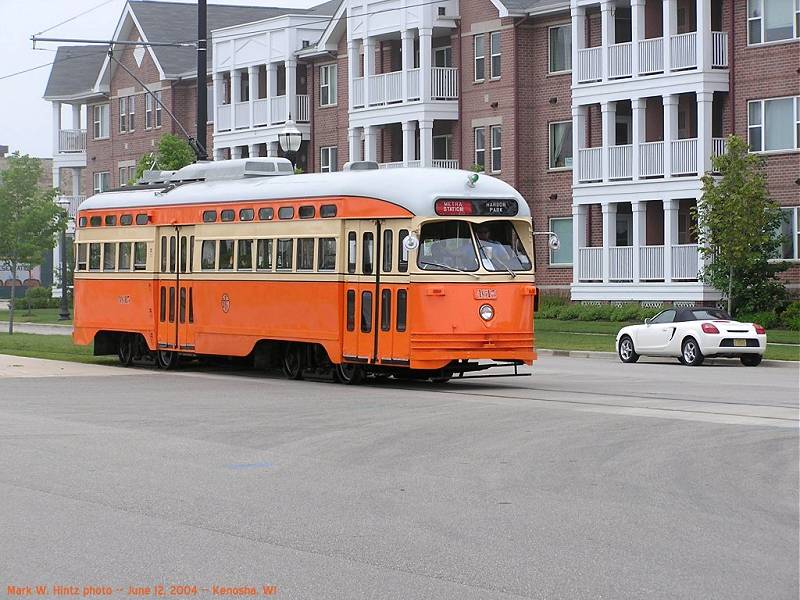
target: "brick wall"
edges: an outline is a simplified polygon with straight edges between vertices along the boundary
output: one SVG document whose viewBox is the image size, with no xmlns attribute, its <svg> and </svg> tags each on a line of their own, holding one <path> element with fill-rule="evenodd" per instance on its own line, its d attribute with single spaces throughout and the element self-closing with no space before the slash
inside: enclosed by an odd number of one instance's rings
<svg viewBox="0 0 800 600">
<path fill-rule="evenodd" d="M 342 166 L 349 160 L 348 131 L 349 118 L 348 113 L 348 64 L 346 35 L 339 42 L 336 56 L 320 58 L 310 61 L 310 70 L 314 73 L 309 77 L 312 84 L 309 92 L 312 109 L 312 151 L 311 163 L 313 171 L 319 172 L 320 148 L 333 146 L 337 147 L 337 170 L 341 170 Z M 319 66 L 337 63 L 337 105 L 328 107 L 321 107 L 319 93 Z"/>
</svg>

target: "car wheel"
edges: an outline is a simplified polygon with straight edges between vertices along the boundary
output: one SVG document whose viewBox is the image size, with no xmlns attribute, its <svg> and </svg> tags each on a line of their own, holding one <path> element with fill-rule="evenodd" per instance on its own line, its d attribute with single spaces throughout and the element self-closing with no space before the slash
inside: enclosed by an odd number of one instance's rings
<svg viewBox="0 0 800 600">
<path fill-rule="evenodd" d="M 688 366 L 701 366 L 704 360 L 704 357 L 697 342 L 694 338 L 690 337 L 685 339 L 682 345 L 682 355 L 683 363 Z"/>
<path fill-rule="evenodd" d="M 748 354 L 740 356 L 741 363 L 745 366 L 752 367 L 757 366 L 761 363 L 762 359 L 762 355 L 758 354 Z"/>
<path fill-rule="evenodd" d="M 621 361 L 625 363 L 633 363 L 638 362 L 639 356 L 636 352 L 631 338 L 626 335 L 621 338 L 619 345 L 618 353 Z"/>
</svg>

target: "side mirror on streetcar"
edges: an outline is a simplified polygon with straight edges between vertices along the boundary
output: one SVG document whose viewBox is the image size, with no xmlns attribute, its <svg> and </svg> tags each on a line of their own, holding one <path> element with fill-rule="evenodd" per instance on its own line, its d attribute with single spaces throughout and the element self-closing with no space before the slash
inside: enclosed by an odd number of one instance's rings
<svg viewBox="0 0 800 600">
<path fill-rule="evenodd" d="M 549 238 L 548 244 L 550 249 L 555 251 L 559 249 L 560 247 L 560 240 L 558 236 L 556 235 L 551 235 Z"/>
</svg>

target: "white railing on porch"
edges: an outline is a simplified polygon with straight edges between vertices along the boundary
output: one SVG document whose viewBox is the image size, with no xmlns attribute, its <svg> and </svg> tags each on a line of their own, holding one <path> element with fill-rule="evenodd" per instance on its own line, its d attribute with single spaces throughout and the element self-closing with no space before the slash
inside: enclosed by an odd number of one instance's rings
<svg viewBox="0 0 800 600">
<path fill-rule="evenodd" d="M 728 68 L 728 36 L 727 32 L 718 32 L 712 31 L 712 67 L 724 68 Z"/>
<path fill-rule="evenodd" d="M 393 72 L 368 76 L 369 86 L 369 105 L 375 105 L 399 102 L 403 100 L 402 81 L 402 70 Z"/>
<path fill-rule="evenodd" d="M 632 178 L 632 157 L 633 145 L 618 145 L 608 147 L 609 173 L 609 179 L 627 179 Z"/>
<path fill-rule="evenodd" d="M 582 83 L 587 82 L 602 80 L 602 47 L 580 48 L 578 54 L 578 81 Z"/>
<path fill-rule="evenodd" d="M 431 94 L 433 99 L 453 100 L 458 98 L 458 68 L 454 67 L 433 67 L 431 71 L 431 78 L 432 90 Z"/>
<path fill-rule="evenodd" d="M 680 175 L 697 173 L 698 168 L 697 161 L 697 138 L 691 138 L 687 139 L 672 140 L 672 175 Z"/>
<path fill-rule="evenodd" d="M 230 103 L 225 105 L 219 105 L 217 108 L 217 121 L 216 125 L 218 131 L 225 131 L 231 129 L 231 107 Z"/>
<path fill-rule="evenodd" d="M 417 160 L 413 160 L 415 161 L 409 161 L 408 163 L 408 167 L 413 168 L 421 167 L 421 161 Z"/>
<path fill-rule="evenodd" d="M 364 107 L 364 78 L 362 77 L 352 79 L 353 107 Z"/>
<path fill-rule="evenodd" d="M 407 71 L 407 75 L 408 79 L 407 83 L 409 100 L 415 100 L 419 99 L 421 95 L 420 90 L 420 69 L 418 68 Z"/>
<path fill-rule="evenodd" d="M 602 159 L 603 147 L 595 147 L 593 148 L 582 148 L 578 150 L 579 181 L 583 182 L 596 181 L 602 180 Z"/>
<path fill-rule="evenodd" d="M 671 36 L 671 68 L 672 70 L 693 68 L 697 66 L 697 32 L 690 32 Z"/>
<path fill-rule="evenodd" d="M 306 94 L 298 94 L 296 97 L 296 114 L 295 121 L 297 122 L 306 123 L 310 121 L 310 111 L 309 96 Z"/>
<path fill-rule="evenodd" d="M 86 129 L 63 129 L 59 131 L 59 138 L 58 151 L 66 153 L 77 152 L 85 152 L 86 148 Z"/>
<path fill-rule="evenodd" d="M 582 247 L 578 249 L 578 281 L 595 281 L 602 280 L 603 276 L 602 262 L 603 262 L 603 247 Z"/>
<path fill-rule="evenodd" d="M 393 162 L 387 162 L 379 163 L 379 168 L 384 169 L 397 168 L 401 168 L 405 166 L 403 162 L 404 161 L 397 161 Z"/>
<path fill-rule="evenodd" d="M 663 37 L 640 40 L 638 45 L 639 57 L 639 74 L 648 74 L 662 72 L 664 55 L 663 46 Z"/>
<path fill-rule="evenodd" d="M 680 244 L 672 246 L 672 276 L 673 280 L 697 280 L 699 269 L 699 252 L 697 244 Z"/>
<path fill-rule="evenodd" d="M 640 246 L 640 280 L 645 281 L 655 281 L 664 279 L 664 245 L 653 245 L 651 246 Z"/>
<path fill-rule="evenodd" d="M 664 172 L 664 141 L 656 141 L 642 143 L 640 149 L 640 176 L 644 177 L 663 176 Z"/>
<path fill-rule="evenodd" d="M 249 107 L 249 102 L 239 102 L 235 104 L 235 128 L 246 128 L 250 126 Z"/>
<path fill-rule="evenodd" d="M 67 210 L 69 218 L 74 218 L 76 217 L 79 205 L 87 198 L 83 195 L 77 195 L 75 196 L 61 196 L 61 201 L 66 203 L 68 200 L 69 204 Z"/>
<path fill-rule="evenodd" d="M 632 75 L 632 42 L 626 42 L 608 46 L 608 78 L 615 78 L 628 77 Z"/>
<path fill-rule="evenodd" d="M 712 156 L 720 156 L 725 154 L 727 150 L 727 138 L 712 138 Z"/>
<path fill-rule="evenodd" d="M 260 98 L 254 100 L 254 126 L 259 126 L 268 125 L 270 121 L 269 118 L 269 98 Z"/>
<path fill-rule="evenodd" d="M 270 105 L 271 123 L 278 123 L 285 122 L 286 118 L 286 98 L 285 94 L 280 96 L 275 96 L 270 98 Z"/>
<path fill-rule="evenodd" d="M 459 168 L 459 164 L 458 160 L 452 159 L 432 159 L 432 167 L 442 168 L 457 169 Z"/>
<path fill-rule="evenodd" d="M 609 248 L 609 281 L 633 281 L 634 275 L 633 261 L 634 255 L 634 246 L 613 246 Z"/>
</svg>

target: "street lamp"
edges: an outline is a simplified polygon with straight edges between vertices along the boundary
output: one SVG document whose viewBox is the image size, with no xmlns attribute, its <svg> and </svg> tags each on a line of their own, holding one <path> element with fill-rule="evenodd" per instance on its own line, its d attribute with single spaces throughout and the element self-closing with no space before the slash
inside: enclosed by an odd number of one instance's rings
<svg viewBox="0 0 800 600">
<path fill-rule="evenodd" d="M 61 230 L 60 249 L 60 255 L 61 263 L 60 267 L 61 277 L 61 294 L 59 316 L 60 321 L 71 319 L 68 302 L 67 259 L 67 239 L 66 230 L 66 226 Z M 68 214 L 69 212 L 70 201 L 61 196 L 57 202 Z"/>
<path fill-rule="evenodd" d="M 295 165 L 294 156 L 300 148 L 302 140 L 302 134 L 297 128 L 290 114 L 288 119 L 285 123 L 283 130 L 278 135 L 278 139 L 280 147 L 287 156 L 294 167 Z"/>
</svg>

